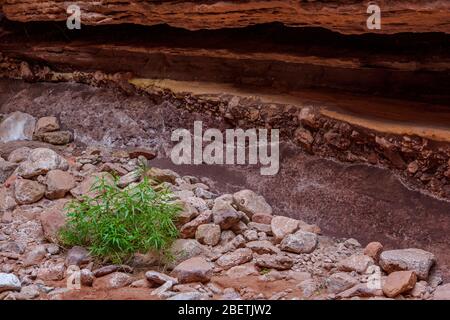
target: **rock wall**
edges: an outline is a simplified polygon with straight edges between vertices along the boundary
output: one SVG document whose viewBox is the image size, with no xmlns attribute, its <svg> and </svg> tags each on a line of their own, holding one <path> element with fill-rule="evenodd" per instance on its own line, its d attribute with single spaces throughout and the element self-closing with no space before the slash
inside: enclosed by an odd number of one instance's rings
<svg viewBox="0 0 450 320">
<path fill-rule="evenodd" d="M 333 1 L 316 0 L 312 1 L 272 1 L 266 0 L 232 1 L 170 1 L 114 0 L 90 1 L 81 0 L 76 2 L 82 10 L 82 23 L 88 25 L 123 24 L 128 23 L 144 25 L 168 24 L 172 26 L 191 30 L 242 27 L 264 23 L 279 22 L 287 26 L 300 27 L 321 27 L 347 34 L 358 34 L 367 32 L 366 26 L 368 1 L 349 0 Z M 450 33 L 450 21 L 449 17 L 450 3 L 444 0 L 420 0 L 416 1 L 396 0 L 394 1 L 378 1 L 382 11 L 382 29 L 378 32 L 386 34 L 402 32 L 443 32 Z M 3 10 L 7 18 L 14 21 L 26 22 L 33 21 L 62 21 L 67 19 L 66 9 L 68 2 L 61 0 L 45 1 L 29 0 L 3 0 Z"/>
</svg>

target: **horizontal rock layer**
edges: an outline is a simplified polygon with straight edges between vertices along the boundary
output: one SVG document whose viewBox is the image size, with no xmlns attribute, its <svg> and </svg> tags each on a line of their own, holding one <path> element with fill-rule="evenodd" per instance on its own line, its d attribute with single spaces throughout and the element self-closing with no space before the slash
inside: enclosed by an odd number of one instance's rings
<svg viewBox="0 0 450 320">
<path fill-rule="evenodd" d="M 85 1 L 81 0 L 76 2 L 80 6 L 82 13 L 82 24 L 93 25 L 123 24 L 128 23 L 146 25 L 166 24 L 191 30 L 242 27 L 264 23 L 279 22 L 287 26 L 302 27 L 306 26 L 321 27 L 347 34 L 359 34 L 369 32 L 366 23 L 369 16 L 367 12 L 368 1 L 354 0 L 332 1 L 317 0 L 311 1 L 279 1 L 259 0 L 237 1 L 165 1 L 115 0 Z M 380 2 L 382 17 L 382 28 L 376 32 L 387 34 L 402 32 L 443 32 L 450 33 L 450 2 L 443 0 L 420 0 L 416 1 L 397 0 Z M 71 3 L 61 0 L 46 1 L 30 0 L 2 0 L 4 13 L 8 19 L 21 22 L 38 21 L 62 21 L 67 19 L 66 7 Z"/>
</svg>

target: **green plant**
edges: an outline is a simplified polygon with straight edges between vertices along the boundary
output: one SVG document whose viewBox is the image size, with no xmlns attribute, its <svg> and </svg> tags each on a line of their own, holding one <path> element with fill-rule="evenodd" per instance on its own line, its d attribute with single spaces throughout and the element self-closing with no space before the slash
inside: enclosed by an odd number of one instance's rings
<svg viewBox="0 0 450 320">
<path fill-rule="evenodd" d="M 178 231 L 175 224 L 178 213 L 181 209 L 179 205 L 171 201 L 171 193 L 167 190 L 155 191 L 150 185 L 148 178 L 144 177 L 142 182 L 136 185 L 121 189 L 114 183 L 109 183 L 103 178 L 96 181 L 92 188 L 96 195 L 93 197 L 85 196 L 81 199 L 70 202 L 66 208 L 68 216 L 68 221 L 65 227 L 60 231 L 60 238 L 63 244 L 68 246 L 79 245 L 88 247 L 92 255 L 101 258 L 117 263 L 126 262 L 135 252 L 146 253 L 150 250 L 156 250 L 165 254 L 169 246 L 178 235 Z"/>
</svg>

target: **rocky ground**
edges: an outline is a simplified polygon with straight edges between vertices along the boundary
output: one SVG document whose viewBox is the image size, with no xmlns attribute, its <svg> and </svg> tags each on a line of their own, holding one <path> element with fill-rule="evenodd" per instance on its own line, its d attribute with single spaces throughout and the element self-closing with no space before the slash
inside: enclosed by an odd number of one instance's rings
<svg viewBox="0 0 450 320">
<path fill-rule="evenodd" d="M 109 177 L 112 172 L 119 175 L 121 188 L 138 181 L 140 177 L 135 174 L 139 162 L 153 159 L 156 155 L 153 150 L 137 148 L 117 149 L 110 148 L 84 147 L 71 143 L 71 135 L 61 128 L 57 118 L 48 116 L 37 119 L 22 113 L 14 113 L 7 116 L 0 126 L 3 156 L 0 160 L 0 216 L 0 299 L 190 299 L 377 299 L 450 299 L 450 284 L 443 283 L 434 253 L 415 248 L 385 250 L 380 242 L 371 242 L 364 249 L 356 239 L 338 239 L 322 235 L 319 227 L 304 221 L 279 215 L 263 197 L 248 189 L 222 195 L 211 180 L 203 177 L 183 176 L 169 169 L 152 167 L 146 175 L 173 190 L 175 198 L 184 205 L 178 220 L 180 236 L 170 249 L 175 260 L 165 263 L 157 253 L 137 253 L 127 265 L 112 265 L 103 263 L 91 257 L 86 249 L 81 247 L 63 248 L 57 242 L 58 231 L 65 223 L 64 203 L 88 193 L 97 176 Z M 73 275 L 73 265 L 80 268 L 81 290 L 71 290 L 66 285 Z M 14 142 L 18 137 L 35 141 L 20 143 Z M 17 126 L 9 126 L 12 119 Z"/>
</svg>

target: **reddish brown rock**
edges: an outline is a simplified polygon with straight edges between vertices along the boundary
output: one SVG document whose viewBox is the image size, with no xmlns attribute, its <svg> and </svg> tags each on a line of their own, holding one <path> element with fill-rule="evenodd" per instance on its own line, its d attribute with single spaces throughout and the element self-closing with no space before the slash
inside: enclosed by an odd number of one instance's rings
<svg viewBox="0 0 450 320">
<path fill-rule="evenodd" d="M 364 254 L 370 257 L 376 261 L 378 261 L 380 255 L 383 250 L 383 246 L 381 243 L 377 242 L 371 242 L 366 246 L 364 250 Z"/>
<path fill-rule="evenodd" d="M 322 0 L 312 1 L 279 1 L 261 0 L 220 2 L 216 1 L 159 1 L 161 2 L 131 0 L 123 1 L 110 1 L 107 6 L 101 2 L 94 2 L 83 0 L 76 3 L 82 8 L 81 20 L 84 25 L 127 24 L 155 25 L 165 23 L 173 26 L 192 30 L 205 29 L 236 28 L 265 23 L 279 22 L 289 26 L 299 26 L 321 27 L 347 34 L 359 34 L 368 32 L 367 25 L 367 6 L 357 2 L 342 2 L 338 7 L 335 3 Z M 450 23 L 448 17 L 450 5 L 447 1 L 432 0 L 406 1 L 396 0 L 382 3 L 382 28 L 376 31 L 380 33 L 417 32 L 450 32 Z M 3 4 L 3 11 L 7 18 L 14 21 L 65 21 L 67 17 L 67 4 L 56 0 L 43 2 L 35 0 L 10 0 Z"/>
<path fill-rule="evenodd" d="M 229 269 L 232 267 L 246 263 L 252 260 L 253 256 L 253 253 L 251 249 L 247 248 L 241 248 L 234 251 L 233 251 L 220 257 L 216 262 L 217 265 L 224 269 Z"/>
<path fill-rule="evenodd" d="M 52 116 L 48 116 L 50 117 L 45 117 L 39 118 L 36 124 L 35 130 L 35 134 L 39 134 L 49 132 L 57 131 L 60 127 L 57 118 Z"/>
<path fill-rule="evenodd" d="M 45 186 L 37 182 L 32 180 L 22 179 L 17 179 L 15 183 L 15 197 L 16 201 L 20 204 L 31 204 L 36 202 L 43 198 L 45 191 Z"/>
<path fill-rule="evenodd" d="M 180 283 L 201 282 L 207 282 L 210 280 L 212 273 L 212 264 L 207 261 L 202 257 L 194 257 L 183 262 L 176 266 L 172 272 L 172 275 L 177 278 Z"/>
<path fill-rule="evenodd" d="M 47 188 L 45 195 L 48 199 L 53 199 L 51 200 L 62 198 L 72 189 L 76 186 L 74 177 L 69 173 L 65 171 L 59 170 L 52 170 L 46 175 L 46 179 L 45 183 Z"/>
<path fill-rule="evenodd" d="M 389 275 L 384 282 L 382 290 L 387 297 L 393 298 L 401 294 L 414 288 L 417 280 L 416 274 L 412 271 L 398 271 L 390 274 Z"/>
<path fill-rule="evenodd" d="M 286 236 L 293 233 L 298 230 L 299 226 L 299 221 L 294 219 L 282 216 L 276 216 L 272 219 L 271 224 L 271 228 L 274 238 L 275 236 L 275 241 L 280 242 Z"/>
</svg>

